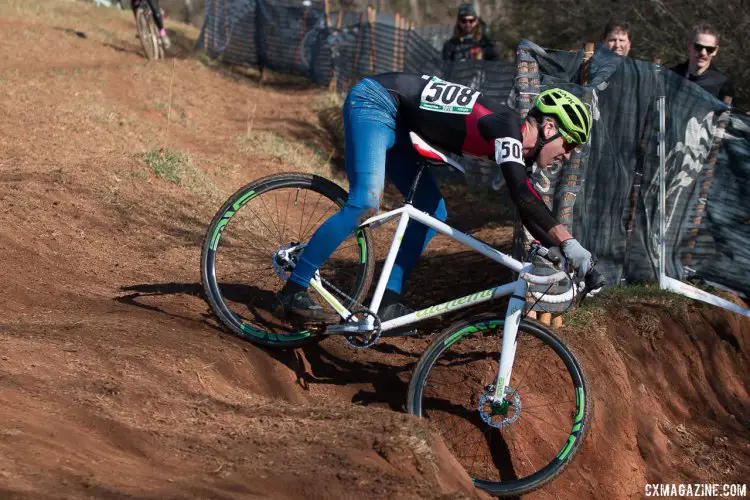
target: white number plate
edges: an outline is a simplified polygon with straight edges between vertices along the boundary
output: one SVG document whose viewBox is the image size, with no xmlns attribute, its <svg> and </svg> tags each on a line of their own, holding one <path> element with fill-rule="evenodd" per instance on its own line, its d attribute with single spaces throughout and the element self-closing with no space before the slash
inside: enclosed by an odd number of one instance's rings
<svg viewBox="0 0 750 500">
<path fill-rule="evenodd" d="M 454 83 L 445 81 L 433 76 L 431 78 L 421 94 L 420 108 L 432 111 L 456 114 L 470 114 L 476 101 L 481 94 L 479 91 Z"/>
</svg>

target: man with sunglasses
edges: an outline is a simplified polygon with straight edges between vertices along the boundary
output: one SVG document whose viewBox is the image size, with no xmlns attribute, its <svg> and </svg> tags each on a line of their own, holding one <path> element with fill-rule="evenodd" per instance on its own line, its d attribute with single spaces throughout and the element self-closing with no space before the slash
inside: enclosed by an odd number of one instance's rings
<svg viewBox="0 0 750 500">
<path fill-rule="evenodd" d="M 472 4 L 463 4 L 459 6 L 457 19 L 452 36 L 443 46 L 443 61 L 481 60 L 496 60 L 497 58 L 494 42 L 488 38 L 483 28 L 483 24 Z"/>
<path fill-rule="evenodd" d="M 591 255 L 553 215 L 531 184 L 526 171 L 533 163 L 544 169 L 557 160 L 567 160 L 576 148 L 587 143 L 592 123 L 591 116 L 585 105 L 570 92 L 554 88 L 540 93 L 524 121 L 507 105 L 484 96 L 480 91 L 433 76 L 408 73 L 385 73 L 366 78 L 355 85 L 347 96 L 343 110 L 345 138 L 345 165 L 350 187 L 346 204 L 318 228 L 303 251 L 291 276 L 277 296 L 277 312 L 314 321 L 336 321 L 338 317 L 322 308 L 306 290 L 316 271 L 357 227 L 359 223 L 378 212 L 386 175 L 404 196 L 408 194 L 417 172 L 418 158 L 408 133 L 413 131 L 433 146 L 453 154 L 484 157 L 495 161 L 503 174 L 512 200 L 519 211 L 522 221 L 533 237 L 549 247 L 558 245 L 581 279 L 592 268 Z M 417 222 L 409 222 L 383 297 L 380 320 L 387 321 L 411 311 L 401 300 L 403 283 L 436 232 Z M 423 173 L 414 198 L 414 207 L 444 221 L 447 217 L 446 207 L 437 182 L 428 169 Z M 404 329 L 389 334 L 410 335 L 415 330 Z"/>
<path fill-rule="evenodd" d="M 735 94 L 733 86 L 730 80 L 720 72 L 712 67 L 712 63 L 718 52 L 720 35 L 712 26 L 706 23 L 702 23 L 695 26 L 690 33 L 688 47 L 689 59 L 683 63 L 673 68 L 675 72 L 689 79 L 720 100 L 724 101 L 728 98 L 733 99 Z"/>
</svg>

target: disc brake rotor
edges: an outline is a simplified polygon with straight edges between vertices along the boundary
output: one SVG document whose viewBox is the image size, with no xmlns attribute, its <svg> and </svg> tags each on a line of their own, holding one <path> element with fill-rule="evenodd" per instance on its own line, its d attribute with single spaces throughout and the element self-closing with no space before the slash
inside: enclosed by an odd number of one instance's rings
<svg viewBox="0 0 750 500">
<path fill-rule="evenodd" d="M 496 428 L 502 428 L 512 424 L 520 418 L 522 405 L 520 396 L 517 391 L 509 387 L 506 387 L 504 396 L 500 402 L 493 399 L 494 386 L 488 386 L 480 398 L 478 405 L 479 415 L 485 423 Z"/>
</svg>

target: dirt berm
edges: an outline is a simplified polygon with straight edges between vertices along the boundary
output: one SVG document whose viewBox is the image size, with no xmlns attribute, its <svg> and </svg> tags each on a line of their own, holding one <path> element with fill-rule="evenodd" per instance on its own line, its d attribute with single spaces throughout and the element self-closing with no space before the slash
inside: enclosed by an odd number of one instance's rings
<svg viewBox="0 0 750 500">
<path fill-rule="evenodd" d="M 219 329 L 201 294 L 198 262 L 204 230 L 221 201 L 251 178 L 315 163 L 318 172 L 335 176 L 326 165 L 331 146 L 316 117 L 329 98 L 317 88 L 276 75 L 261 83 L 202 60 L 190 51 L 197 30 L 170 22 L 176 57 L 152 64 L 142 58 L 131 13 L 65 0 L 6 0 L 0 4 L 0 251 L 2 260 L 0 338 L 0 498 L 481 498 L 439 436 L 423 422 L 403 414 L 403 402 L 410 371 L 431 337 L 385 341 L 369 351 L 352 351 L 335 338 L 308 349 L 284 353 L 264 351 Z M 594 397 L 593 425 L 582 451 L 561 478 L 533 496 L 563 498 L 641 498 L 648 482 L 741 482 L 750 476 L 749 321 L 720 311 L 647 293 L 603 299 L 570 320 L 561 333 L 581 357 Z M 437 299 L 444 283 L 474 288 L 500 273 L 439 238 L 420 264 L 413 290 L 434 291 L 410 296 L 414 302 Z M 471 226 L 483 212 L 457 200 L 467 194 L 457 187 L 447 190 L 455 222 L 506 248 L 511 228 L 503 224 Z M 181 169 L 158 176 L 146 157 L 164 146 L 182 158 Z M 439 283 L 429 279 L 435 268 L 444 272 Z"/>
</svg>

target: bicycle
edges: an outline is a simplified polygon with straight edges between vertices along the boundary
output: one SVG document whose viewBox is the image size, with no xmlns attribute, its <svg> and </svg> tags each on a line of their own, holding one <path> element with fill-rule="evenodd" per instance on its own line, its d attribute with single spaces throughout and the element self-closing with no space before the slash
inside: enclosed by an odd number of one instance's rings
<svg viewBox="0 0 750 500">
<path fill-rule="evenodd" d="M 165 53 L 163 44 L 148 1 L 142 0 L 137 8 L 136 15 L 136 24 L 138 35 L 147 58 L 150 60 L 156 60 L 163 59 Z"/>
<path fill-rule="evenodd" d="M 532 274 L 532 265 L 517 260 L 413 207 L 412 202 L 420 177 L 428 166 L 445 162 L 462 171 L 463 167 L 411 133 L 412 143 L 421 157 L 418 172 L 404 206 L 367 219 L 318 271 L 310 283 L 323 302 L 341 316 L 340 324 L 306 325 L 287 323 L 273 314 L 273 292 L 261 289 L 260 271 L 267 270 L 277 291 L 291 274 L 308 237 L 322 220 L 345 203 L 347 192 L 329 180 L 309 174 L 286 173 L 265 177 L 245 186 L 232 195 L 212 219 L 202 246 L 201 278 L 209 304 L 221 323 L 234 333 L 254 343 L 272 347 L 296 347 L 340 334 L 355 348 L 372 347 L 389 330 L 509 295 L 506 315 L 484 315 L 452 325 L 435 337 L 417 364 L 409 386 L 406 409 L 410 414 L 431 420 L 479 488 L 496 495 L 520 495 L 550 482 L 568 465 L 580 446 L 588 427 L 590 408 L 587 382 L 580 365 L 564 342 L 545 326 L 522 318 L 528 295 L 546 302 L 565 302 L 603 285 L 603 279 L 595 271 L 586 276 L 586 287 L 553 296 L 529 290 L 529 284 L 551 286 L 571 277 L 563 270 L 545 276 Z M 515 281 L 423 309 L 382 323 L 376 314 L 409 219 L 422 223 L 519 273 Z M 371 230 L 398 216 L 399 221 L 369 307 L 363 304 L 374 275 Z M 317 207 L 322 202 L 329 206 L 319 216 L 313 208 L 305 219 L 308 194 Z M 462 451 L 468 442 L 482 446 L 485 453 L 471 457 Z M 250 320 L 232 310 L 232 305 L 244 303 L 255 319 Z M 239 277 L 252 278 L 252 294 L 247 294 L 248 286 L 237 283 Z M 217 263 L 226 269 L 227 281 L 217 278 Z M 547 250 L 534 245 L 534 255 L 547 256 Z M 535 446 L 529 450 L 520 449 L 523 440 Z M 257 216 L 260 210 L 269 216 L 266 223 Z M 539 369 L 533 376 L 527 378 L 528 369 Z M 552 411 L 546 421 L 538 413 Z M 234 232 L 225 233 L 231 222 Z M 552 384 L 539 382 L 546 376 Z M 252 277 L 244 271 L 252 266 Z"/>
</svg>

